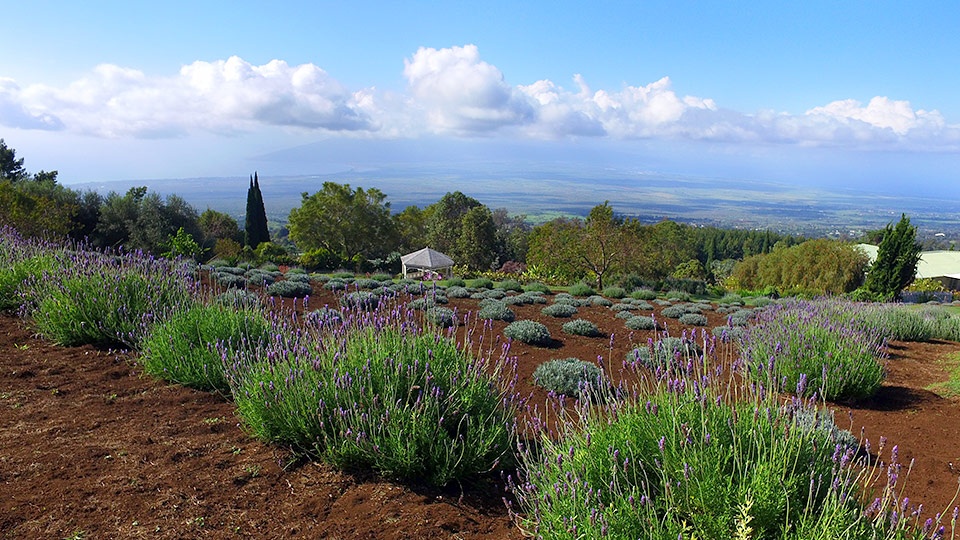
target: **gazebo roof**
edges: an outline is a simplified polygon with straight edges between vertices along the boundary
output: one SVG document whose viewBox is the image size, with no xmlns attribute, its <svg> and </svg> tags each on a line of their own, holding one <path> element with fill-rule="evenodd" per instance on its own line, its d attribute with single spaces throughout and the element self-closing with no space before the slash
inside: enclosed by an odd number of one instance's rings
<svg viewBox="0 0 960 540">
<path fill-rule="evenodd" d="M 448 256 L 442 253 L 428 247 L 418 251 L 402 256 L 401 261 L 405 266 L 425 269 L 446 268 L 454 265 L 454 261 Z"/>
</svg>

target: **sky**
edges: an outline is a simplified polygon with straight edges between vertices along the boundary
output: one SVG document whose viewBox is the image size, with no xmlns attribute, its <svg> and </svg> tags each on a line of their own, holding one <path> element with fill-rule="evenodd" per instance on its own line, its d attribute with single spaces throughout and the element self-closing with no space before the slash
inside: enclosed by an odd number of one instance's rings
<svg viewBox="0 0 960 540">
<path fill-rule="evenodd" d="M 250 1 L 80 2 L 35 0 L 3 3 L 3 29 L 0 36 L 0 137 L 24 159 L 28 171 L 58 169 L 62 183 L 139 179 L 247 176 L 257 167 L 262 174 L 309 174 L 382 165 L 399 148 L 418 148 L 414 156 L 470 166 L 464 148 L 483 148 L 482 159 L 530 160 L 527 152 L 535 148 L 536 164 L 573 163 L 585 167 L 631 167 L 637 170 L 824 186 L 943 194 L 960 199 L 956 173 L 960 168 L 960 32 L 960 3 L 928 1 L 693 2 L 689 1 L 366 2 Z"/>
</svg>

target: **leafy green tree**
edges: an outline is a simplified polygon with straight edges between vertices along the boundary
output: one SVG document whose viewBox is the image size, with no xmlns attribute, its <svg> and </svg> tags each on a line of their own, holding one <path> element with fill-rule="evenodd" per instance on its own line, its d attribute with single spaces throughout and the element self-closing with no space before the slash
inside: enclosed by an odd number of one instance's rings
<svg viewBox="0 0 960 540">
<path fill-rule="evenodd" d="M 399 244 L 398 249 L 404 253 L 415 251 L 427 246 L 429 226 L 429 212 L 426 211 L 416 206 L 412 205 L 407 207 L 402 211 L 392 216 L 399 239 Z"/>
<path fill-rule="evenodd" d="M 37 193 L 32 190 L 24 189 L 22 183 L 14 183 L 9 180 L 1 180 L 0 185 L 0 224 L 13 227 L 26 236 L 49 237 L 53 238 L 66 236 L 73 229 L 77 206 L 52 194 Z"/>
<path fill-rule="evenodd" d="M 460 192 L 446 193 L 440 200 L 429 207 L 430 217 L 427 240 L 430 247 L 453 256 L 456 261 L 456 247 L 460 237 L 463 217 L 473 208 L 483 206 L 479 201 Z"/>
<path fill-rule="evenodd" d="M 202 234 L 202 238 L 201 245 L 207 249 L 214 248 L 218 240 L 229 239 L 239 243 L 243 241 L 244 237 L 244 233 L 240 229 L 237 221 L 228 214 L 207 208 L 198 218 L 198 225 Z"/>
<path fill-rule="evenodd" d="M 258 174 L 256 173 L 251 177 L 247 195 L 245 219 L 245 244 L 255 250 L 261 242 L 270 242 L 270 237 L 267 224 L 267 219 L 261 190 L 259 185 Z"/>
<path fill-rule="evenodd" d="M 506 208 L 500 208 L 493 211 L 492 215 L 496 230 L 497 257 L 500 264 L 510 261 L 525 262 L 528 249 L 531 227 L 526 221 L 526 215 L 510 216 Z"/>
<path fill-rule="evenodd" d="M 735 266 L 731 275 L 731 284 L 738 288 L 753 290 L 773 288 L 787 294 L 797 293 L 838 294 L 851 292 L 863 283 L 864 275 L 868 262 L 866 255 L 854 245 L 830 239 L 815 239 L 788 248 L 783 245 L 766 254 L 754 255 L 746 258 Z"/>
<path fill-rule="evenodd" d="M 382 258 L 397 248 L 396 226 L 390 215 L 390 203 L 386 201 L 386 195 L 374 188 L 353 190 L 348 184 L 325 182 L 321 190 L 311 195 L 303 192 L 301 206 L 291 210 L 288 221 L 290 238 L 305 252 L 323 248 L 345 260 L 354 260 L 357 255 L 367 259 Z"/>
<path fill-rule="evenodd" d="M 154 254 L 160 254 L 167 250 L 165 246 L 171 236 L 175 236 L 181 227 L 193 238 L 201 237 L 196 210 L 182 198 L 176 195 L 169 195 L 165 200 L 155 193 L 148 193 L 145 186 L 131 188 L 124 196 L 113 192 L 108 195 L 100 208 L 100 218 L 94 232 L 93 244 L 103 247 L 117 247 L 122 245 L 127 250 L 139 249 Z"/>
<path fill-rule="evenodd" d="M 895 226 L 888 224 L 884 230 L 883 238 L 879 246 L 877 258 L 871 267 L 865 284 L 868 291 L 885 298 L 897 298 L 904 288 L 912 282 L 915 277 L 918 263 L 921 257 L 921 246 L 916 239 L 916 227 L 912 226 L 908 217 L 903 213 L 900 220 Z"/>
<path fill-rule="evenodd" d="M 179 227 L 175 235 L 171 235 L 167 240 L 166 244 L 168 251 L 164 252 L 162 256 L 171 258 L 180 257 L 185 257 L 197 259 L 201 256 L 203 249 L 194 239 L 190 234 L 185 231 L 183 227 Z"/>
<path fill-rule="evenodd" d="M 7 146 L 4 140 L 0 137 L 0 180 L 6 180 L 14 183 L 19 181 L 26 180 L 29 176 L 23 166 L 24 158 L 17 159 L 15 150 Z"/>
<path fill-rule="evenodd" d="M 471 208 L 463 217 L 461 223 L 461 229 L 454 253 L 459 264 L 464 264 L 471 268 L 489 270 L 496 259 L 496 254 L 492 247 L 496 245 L 496 229 L 491 211 L 484 204 Z"/>
<path fill-rule="evenodd" d="M 569 283 L 583 278 L 586 274 L 586 270 L 580 263 L 578 258 L 570 255 L 570 247 L 580 239 L 583 224 L 581 219 L 558 218 L 532 228 L 529 239 L 529 247 L 527 255 L 528 270 L 534 278 L 548 282 Z"/>
</svg>

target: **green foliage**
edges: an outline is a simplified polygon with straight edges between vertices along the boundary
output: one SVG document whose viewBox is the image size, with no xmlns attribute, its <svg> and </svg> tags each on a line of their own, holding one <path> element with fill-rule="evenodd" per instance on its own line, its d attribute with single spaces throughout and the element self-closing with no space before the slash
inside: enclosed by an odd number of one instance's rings
<svg viewBox="0 0 960 540">
<path fill-rule="evenodd" d="M 515 313 L 508 307 L 506 303 L 499 300 L 491 299 L 486 299 L 486 303 L 482 303 L 477 315 L 481 319 L 486 319 L 501 320 L 509 323 L 515 319 Z"/>
<path fill-rule="evenodd" d="M 456 323 L 456 317 L 455 313 L 452 309 L 435 306 L 427 309 L 425 315 L 427 320 L 434 325 L 440 328 L 446 328 L 454 326 Z"/>
<path fill-rule="evenodd" d="M 570 295 L 576 296 L 583 297 L 595 295 L 596 291 L 591 287 L 584 283 L 577 283 L 571 286 L 570 286 L 568 290 Z"/>
<path fill-rule="evenodd" d="M 837 443 L 828 430 L 811 425 L 800 412 L 810 406 L 802 403 L 778 404 L 773 397 L 749 395 L 733 404 L 721 398 L 720 388 L 689 384 L 678 388 L 660 381 L 654 389 L 617 405 L 615 414 L 610 408 L 583 405 L 562 417 L 558 436 L 544 429 L 533 450 L 522 453 L 524 480 L 516 486 L 523 528 L 539 538 L 615 538 L 671 540 L 684 537 L 705 539 L 736 538 L 780 538 L 790 540 L 823 540 L 839 538 L 914 538 L 909 524 L 892 525 L 879 516 L 874 522 L 849 492 L 856 489 L 856 466 L 850 462 L 855 450 Z"/>
<path fill-rule="evenodd" d="M 549 346 L 553 341 L 549 331 L 546 326 L 539 322 L 528 320 L 521 320 L 510 323 L 503 332 L 504 337 L 531 345 L 540 346 Z"/>
<path fill-rule="evenodd" d="M 577 307 L 568 304 L 556 303 L 542 309 L 540 313 L 551 317 L 564 318 L 569 317 L 577 313 Z"/>
<path fill-rule="evenodd" d="M 182 267 L 174 267 L 162 262 L 129 257 L 113 259 L 94 253 L 79 253 L 72 267 L 61 266 L 63 273 L 62 279 L 39 283 L 38 304 L 32 314 L 34 323 L 41 335 L 60 345 L 70 346 L 86 344 L 121 345 L 136 348 L 155 322 L 163 320 L 172 312 L 190 305 L 194 301 L 192 295 L 193 282 Z"/>
<path fill-rule="evenodd" d="M 827 400 L 855 400 L 871 396 L 878 390 L 885 376 L 884 368 L 877 358 L 885 353 L 883 329 L 871 327 L 858 313 L 861 307 L 849 303 L 820 301 L 816 302 L 795 301 L 769 307 L 762 311 L 744 335 L 742 342 L 743 357 L 747 360 L 751 376 L 773 388 L 795 392 L 803 397 L 815 394 Z"/>
<path fill-rule="evenodd" d="M 862 284 L 868 261 L 866 254 L 853 245 L 829 239 L 816 239 L 790 247 L 779 247 L 768 254 L 748 257 L 736 265 L 729 281 L 733 289 L 759 290 L 765 287 L 772 287 L 786 294 L 796 291 L 812 291 L 818 294 L 840 294 L 852 291 Z"/>
<path fill-rule="evenodd" d="M 285 280 L 275 282 L 269 285 L 266 290 L 267 296 L 278 296 L 288 298 L 302 298 L 311 294 L 312 290 L 311 286 L 309 282 L 305 283 L 300 281 Z"/>
<path fill-rule="evenodd" d="M 295 262 L 288 250 L 282 246 L 269 241 L 260 243 L 254 250 L 257 260 L 263 263 L 270 263 L 275 267 L 279 264 L 289 265 Z"/>
<path fill-rule="evenodd" d="M 270 237 L 268 229 L 268 222 L 264 207 L 264 203 L 259 184 L 258 175 L 256 172 L 250 179 L 250 183 L 247 196 L 245 216 L 244 239 L 244 244 L 252 249 L 256 249 L 261 243 L 270 242 Z"/>
<path fill-rule="evenodd" d="M 707 317 L 701 314 L 691 313 L 686 313 L 677 318 L 680 324 L 691 326 L 706 326 L 708 323 Z"/>
<path fill-rule="evenodd" d="M 565 333 L 588 337 L 597 337 L 602 335 L 602 334 L 598 327 L 593 323 L 584 319 L 575 319 L 562 325 L 562 329 Z"/>
<path fill-rule="evenodd" d="M 92 240 L 96 247 L 122 247 L 127 251 L 142 250 L 149 253 L 158 254 L 169 250 L 168 243 L 172 236 L 176 236 L 181 227 L 192 239 L 202 238 L 196 210 L 178 195 L 170 195 L 163 199 L 158 194 L 148 192 L 147 187 L 133 187 L 123 196 L 113 192 L 108 194 L 100 208 L 99 219 L 95 228 Z"/>
<path fill-rule="evenodd" d="M 469 282 L 469 286 L 473 288 L 480 289 L 491 289 L 495 286 L 492 280 L 485 278 L 477 278 Z"/>
<path fill-rule="evenodd" d="M 229 387 L 224 370 L 222 355 L 231 356 L 237 348 L 254 344 L 269 336 L 270 326 L 260 307 L 244 308 L 229 304 L 230 300 L 224 300 L 224 303 L 206 306 L 198 305 L 177 313 L 153 327 L 142 343 L 141 363 L 146 373 L 162 379 L 198 389 L 229 393 Z"/>
<path fill-rule="evenodd" d="M 199 260 L 202 253 L 203 249 L 194 239 L 190 234 L 185 231 L 183 227 L 180 227 L 175 235 L 171 235 L 166 244 L 168 251 L 162 254 L 165 257 L 173 258 L 180 257 L 184 257 Z"/>
<path fill-rule="evenodd" d="M 251 433 L 263 440 L 288 444 L 346 470 L 371 470 L 389 478 L 443 486 L 453 481 L 461 481 L 510 463 L 515 414 L 499 363 L 491 366 L 458 349 L 452 340 L 429 334 L 400 329 L 400 321 L 393 321 L 387 327 L 351 329 L 342 334 L 337 347 L 320 347 L 321 340 L 310 334 L 280 337 L 282 341 L 241 354 L 231 380 L 239 414 Z M 264 358 L 277 358 L 276 363 L 264 362 Z"/>
<path fill-rule="evenodd" d="M 637 289 L 630 293 L 630 297 L 637 300 L 645 300 L 649 301 L 657 298 L 657 294 L 655 291 L 648 289 Z"/>
<path fill-rule="evenodd" d="M 452 257 L 461 264 L 465 264 L 467 267 L 482 270 L 490 269 L 495 260 L 496 254 L 496 229 L 491 211 L 484 204 L 469 209 L 462 217 L 460 224 L 460 234 L 451 253 Z"/>
<path fill-rule="evenodd" d="M 350 185 L 324 181 L 322 189 L 312 195 L 302 194 L 301 206 L 291 210 L 289 216 L 290 237 L 300 249 L 306 252 L 322 248 L 346 261 L 353 261 L 357 255 L 364 259 L 375 259 L 387 257 L 398 246 L 398 237 L 394 222 L 390 216 L 390 205 L 384 193 L 375 188 L 365 190 L 361 188 L 351 189 Z"/>
<path fill-rule="evenodd" d="M 603 386 L 603 376 L 601 370 L 594 364 L 575 358 L 553 359 L 543 363 L 535 369 L 533 374 L 534 382 L 539 386 L 551 392 L 575 398 L 580 396 L 582 391 L 589 393 L 597 394 Z"/>
<path fill-rule="evenodd" d="M 29 283 L 38 280 L 45 273 L 52 273 L 56 267 L 56 262 L 53 256 L 48 254 L 31 255 L 24 253 L 25 257 L 17 261 L 18 257 L 0 257 L 0 306 L 0 310 L 7 310 L 19 308 L 24 303 L 36 299 L 30 298 L 31 294 Z"/>
<path fill-rule="evenodd" d="M 877 295 L 887 298 L 897 298 L 901 291 L 914 280 L 918 263 L 921 256 L 921 246 L 916 239 L 916 227 L 911 226 L 909 218 L 903 215 L 895 227 L 889 223 L 884 230 L 883 239 L 879 246 L 877 257 L 870 268 L 865 285 L 868 290 Z"/>
<path fill-rule="evenodd" d="M 504 280 L 497 285 L 497 288 L 506 291 L 522 292 L 524 290 L 522 285 L 518 280 L 508 279 Z"/>
<path fill-rule="evenodd" d="M 551 293 L 550 288 L 546 285 L 542 283 L 538 282 L 533 282 L 526 284 L 523 288 L 525 292 L 530 292 L 532 291 L 547 294 Z"/>
<path fill-rule="evenodd" d="M 621 299 L 627 296 L 625 289 L 621 287 L 617 286 L 611 286 L 603 289 L 602 294 L 604 297 L 617 299 Z"/>
<path fill-rule="evenodd" d="M 230 289 L 218 295 L 214 298 L 214 303 L 220 305 L 237 309 L 255 308 L 261 306 L 261 298 L 258 294 L 251 291 L 247 291 L 242 289 Z"/>
<path fill-rule="evenodd" d="M 627 354 L 628 362 L 635 363 L 637 362 L 653 370 L 659 369 L 668 372 L 681 370 L 687 362 L 701 353 L 702 349 L 696 342 L 688 338 L 664 337 L 646 346 L 637 347 Z"/>
<path fill-rule="evenodd" d="M 321 247 L 304 252 L 299 259 L 299 264 L 311 271 L 332 270 L 342 267 L 344 263 L 343 259 L 338 255 L 325 248 Z"/>
</svg>

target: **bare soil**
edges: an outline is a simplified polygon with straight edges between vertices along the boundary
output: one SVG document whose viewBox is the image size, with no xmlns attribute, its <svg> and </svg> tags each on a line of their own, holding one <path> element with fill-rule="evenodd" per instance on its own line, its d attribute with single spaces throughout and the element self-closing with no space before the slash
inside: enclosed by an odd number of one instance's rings
<svg viewBox="0 0 960 540">
<path fill-rule="evenodd" d="M 503 483 L 496 477 L 440 490 L 397 484 L 373 477 L 339 472 L 319 462 L 299 461 L 285 449 L 259 443 L 244 432 L 230 402 L 223 397 L 167 384 L 143 375 L 134 354 L 86 347 L 61 348 L 35 338 L 27 320 L 0 314 L 0 538 L 227 538 L 422 539 L 523 539 L 505 508 Z M 924 503 L 926 516 L 953 506 L 960 470 L 960 400 L 926 389 L 949 378 L 950 358 L 960 353 L 960 343 L 896 343 L 891 346 L 887 380 L 878 396 L 863 404 L 833 404 L 838 424 L 877 442 L 882 435 L 899 447 L 901 462 L 915 461 L 902 492 L 915 504 Z M 515 343 L 510 353 L 518 358 L 521 391 L 532 396 L 529 403 L 545 403 L 547 394 L 533 384 L 532 373 L 538 364 L 553 358 L 575 357 L 619 366 L 633 344 L 646 343 L 654 332 L 631 332 L 605 307 L 583 307 L 575 317 L 590 319 L 607 334 L 601 338 L 566 336 L 560 326 L 569 320 L 540 315 L 542 305 L 512 306 L 518 317 L 545 322 L 555 339 L 554 347 L 541 348 Z M 462 312 L 478 309 L 475 300 L 453 300 L 450 305 Z M 318 289 L 310 308 L 336 301 Z M 724 316 L 709 311 L 710 327 L 723 324 Z M 670 318 L 672 336 L 687 330 Z M 497 336 L 506 324 L 495 322 L 492 331 Z"/>
</svg>

